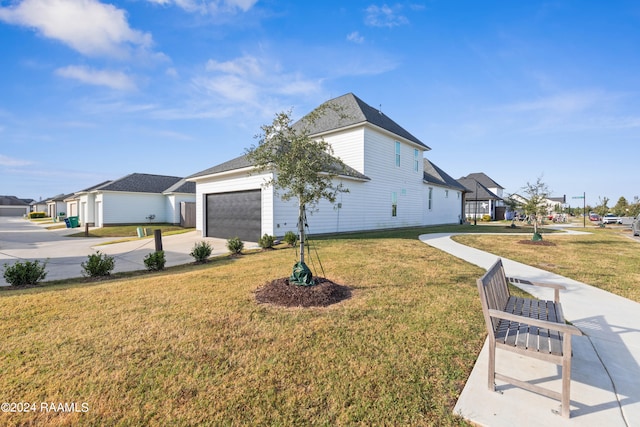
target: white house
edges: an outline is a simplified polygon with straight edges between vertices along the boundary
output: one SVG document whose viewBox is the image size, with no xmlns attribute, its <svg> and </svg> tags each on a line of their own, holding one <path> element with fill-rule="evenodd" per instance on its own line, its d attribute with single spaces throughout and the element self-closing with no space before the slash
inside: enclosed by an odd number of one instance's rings
<svg viewBox="0 0 640 427">
<path fill-rule="evenodd" d="M 335 205 L 322 200 L 314 211 L 308 212 L 309 232 L 316 234 L 453 223 L 458 224 L 461 219 L 464 188 L 443 171 L 424 159 L 424 153 L 431 149 L 380 111 L 371 107 L 351 93 L 328 101 L 340 108 L 340 115 L 333 109 L 327 109 L 321 119 L 315 122 L 311 132 L 312 138 L 322 138 L 332 146 L 335 155 L 348 166 L 348 171 L 335 179 L 350 191 L 339 195 Z M 244 240 L 255 241 L 264 233 L 281 237 L 288 231 L 296 231 L 298 212 L 296 200 L 285 202 L 271 188 L 263 185 L 272 173 L 251 174 L 253 167 L 245 155 L 192 175 L 186 179 L 196 183 L 196 227 L 205 236 L 228 238 L 236 236 Z"/>
<path fill-rule="evenodd" d="M 101 227 L 106 225 L 151 223 L 168 223 L 177 224 L 181 223 L 180 214 L 180 202 L 186 202 L 195 203 L 195 184 L 184 180 L 183 178 L 170 176 L 134 173 L 116 180 L 104 182 L 75 193 L 73 198 L 67 198 L 68 203 L 77 203 L 78 209 L 79 223 Z"/>
<path fill-rule="evenodd" d="M 0 216 L 24 216 L 28 214 L 30 210 L 30 204 L 31 200 L 20 199 L 14 196 L 0 195 Z"/>
<path fill-rule="evenodd" d="M 59 194 L 58 195 L 46 200 L 46 211 L 48 216 L 52 218 L 63 217 L 67 216 L 66 209 L 67 205 L 65 201 L 70 195 Z"/>
<path fill-rule="evenodd" d="M 468 191 L 465 198 L 465 218 L 481 218 L 486 215 L 490 216 L 492 220 L 496 220 L 505 219 L 505 212 L 506 208 L 503 202 L 503 192 L 504 188 L 484 173 L 472 173 L 457 180 L 458 183 L 465 187 Z"/>
</svg>

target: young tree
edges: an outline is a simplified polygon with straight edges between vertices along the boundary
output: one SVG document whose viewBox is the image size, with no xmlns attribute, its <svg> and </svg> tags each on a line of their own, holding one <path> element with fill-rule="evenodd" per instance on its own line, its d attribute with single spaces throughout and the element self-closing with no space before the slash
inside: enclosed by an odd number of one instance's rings
<svg viewBox="0 0 640 427">
<path fill-rule="evenodd" d="M 523 203 L 522 207 L 525 213 L 530 217 L 534 227 L 534 232 L 532 240 L 537 241 L 542 240 L 542 236 L 538 231 L 538 226 L 541 222 L 541 220 L 546 213 L 546 200 L 549 196 L 550 192 L 546 184 L 542 182 L 542 181 L 540 176 L 534 184 L 527 182 L 526 186 L 522 190 L 528 195 L 528 199 Z"/>
<path fill-rule="evenodd" d="M 314 139 L 310 137 L 310 130 L 328 109 L 338 112 L 337 108 L 327 104 L 323 104 L 294 125 L 291 119 L 291 111 L 277 113 L 272 123 L 261 127 L 262 133 L 255 137 L 260 141 L 247 150 L 247 156 L 254 166 L 257 173 L 268 171 L 272 173 L 271 178 L 266 181 L 264 185 L 273 186 L 283 200 L 297 199 L 298 203 L 299 262 L 294 267 L 290 281 L 307 285 L 313 284 L 311 272 L 304 262 L 306 208 L 314 207 L 323 198 L 334 204 L 338 192 L 349 192 L 340 184 L 336 184 L 334 178 L 345 171 L 346 167 L 343 162 L 333 156 L 333 151 L 330 145 L 322 139 Z"/>
<path fill-rule="evenodd" d="M 597 205 L 594 209 L 594 211 L 602 217 L 608 213 L 610 208 L 608 206 L 609 198 L 605 197 L 599 197 L 599 205 Z"/>
</svg>

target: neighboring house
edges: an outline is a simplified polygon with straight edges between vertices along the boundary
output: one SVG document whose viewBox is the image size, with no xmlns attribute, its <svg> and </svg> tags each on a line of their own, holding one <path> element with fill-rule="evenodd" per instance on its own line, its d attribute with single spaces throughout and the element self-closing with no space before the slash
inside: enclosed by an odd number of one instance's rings
<svg viewBox="0 0 640 427">
<path fill-rule="evenodd" d="M 28 214 L 30 210 L 30 205 L 26 200 L 20 199 L 14 196 L 0 196 L 0 216 L 12 216 L 21 217 Z"/>
<path fill-rule="evenodd" d="M 563 213 L 565 208 L 567 207 L 566 202 L 566 195 L 561 197 L 548 197 L 541 203 L 545 205 L 545 211 L 547 215 L 552 215 L 556 214 Z M 513 194 L 509 196 L 515 200 L 522 205 L 527 203 L 528 199 L 518 194 Z M 522 211 L 522 208 L 517 210 Z"/>
<path fill-rule="evenodd" d="M 113 181 L 106 181 L 75 193 L 73 197 L 68 199 L 68 203 L 77 203 L 79 220 L 80 224 L 87 224 L 98 227 L 106 225 L 147 223 L 168 223 L 177 224 L 181 223 L 180 214 L 180 206 L 181 202 L 195 203 L 195 184 L 179 177 L 134 173 Z"/>
<path fill-rule="evenodd" d="M 47 208 L 46 199 L 42 199 L 38 201 L 33 200 L 30 204 L 30 208 L 31 212 L 47 212 Z"/>
<path fill-rule="evenodd" d="M 348 166 L 346 172 L 334 179 L 348 189 L 349 193 L 339 193 L 334 206 L 325 200 L 320 201 L 316 209 L 307 213 L 310 232 L 316 234 L 440 224 L 458 224 L 461 218 L 463 188 L 436 166 L 424 161 L 424 153 L 431 149 L 376 108 L 371 107 L 351 93 L 328 101 L 340 108 L 340 115 L 328 108 L 311 129 L 311 138 L 322 138 L 331 145 L 335 155 Z M 186 179 L 196 183 L 196 227 L 205 236 L 228 238 L 237 236 L 244 240 L 256 241 L 264 234 L 282 236 L 288 231 L 296 232 L 298 217 L 297 200 L 283 201 L 272 187 L 266 187 L 262 184 L 271 177 L 273 172 L 252 173 L 255 168 L 244 155 L 192 175 Z"/>
<path fill-rule="evenodd" d="M 54 218 L 67 216 L 66 209 L 67 205 L 65 201 L 68 197 L 72 196 L 72 194 L 60 194 L 58 195 L 46 200 L 46 209 L 45 211 L 49 217 Z"/>
<path fill-rule="evenodd" d="M 500 220 L 505 218 L 506 207 L 504 205 L 502 197 L 504 188 L 498 184 L 484 173 L 473 173 L 457 180 L 457 182 L 466 188 L 469 192 L 465 196 L 465 218 L 481 218 L 485 215 L 489 215 L 492 220 Z"/>
</svg>

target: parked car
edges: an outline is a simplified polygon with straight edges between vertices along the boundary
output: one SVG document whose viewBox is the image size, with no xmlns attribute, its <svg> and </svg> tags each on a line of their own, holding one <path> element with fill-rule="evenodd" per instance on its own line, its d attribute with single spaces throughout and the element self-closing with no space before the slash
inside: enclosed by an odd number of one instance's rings
<svg viewBox="0 0 640 427">
<path fill-rule="evenodd" d="M 632 231 L 634 236 L 640 236 L 640 214 L 633 220 L 632 227 Z"/>
<path fill-rule="evenodd" d="M 612 223 L 622 224 L 622 218 L 619 217 L 614 214 L 610 213 L 602 217 L 602 223 L 605 224 L 614 224 Z"/>
<path fill-rule="evenodd" d="M 590 213 L 589 214 L 589 220 L 592 221 L 600 221 L 600 216 L 597 214 L 592 212 Z"/>
</svg>

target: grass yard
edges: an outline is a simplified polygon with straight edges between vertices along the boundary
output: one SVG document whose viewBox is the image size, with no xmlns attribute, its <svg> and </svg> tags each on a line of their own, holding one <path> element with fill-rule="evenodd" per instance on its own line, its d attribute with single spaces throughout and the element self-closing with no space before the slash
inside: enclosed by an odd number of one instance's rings
<svg viewBox="0 0 640 427">
<path fill-rule="evenodd" d="M 136 238 L 138 237 L 137 230 L 138 227 L 151 230 L 150 236 L 153 236 L 153 230 L 158 229 L 162 230 L 162 234 L 165 235 L 177 234 L 191 231 L 195 228 L 184 228 L 177 225 L 167 224 L 139 224 L 137 225 L 131 225 L 109 226 L 91 229 L 88 237 L 115 237 Z M 84 228 L 80 227 L 78 233 L 71 234 L 70 237 L 85 237 Z"/>
<path fill-rule="evenodd" d="M 221 259 L 207 265 L 182 267 L 165 272 L 89 284 L 58 284 L 41 288 L 0 292 L 0 332 L 3 338 L 0 355 L 0 394 L 2 402 L 41 402 L 88 404 L 87 413 L 0 413 L 0 424 L 13 425 L 315 425 L 467 425 L 451 412 L 483 343 L 485 332 L 475 280 L 484 271 L 417 241 L 415 229 L 375 235 L 362 234 L 315 241 L 327 278 L 352 288 L 352 298 L 327 308 L 285 309 L 255 303 L 254 289 L 272 279 L 288 275 L 295 260 L 295 250 L 266 251 L 236 258 Z"/>
<path fill-rule="evenodd" d="M 628 228 L 616 227 L 598 228 L 592 227 L 587 229 L 589 235 L 570 235 L 559 233 L 545 235 L 544 240 L 555 243 L 555 246 L 537 246 L 518 244 L 519 240 L 530 239 L 530 236 L 503 236 L 469 235 L 455 236 L 453 240 L 467 245 L 580 281 L 640 303 L 640 244 L 630 239 L 630 232 Z"/>
</svg>

